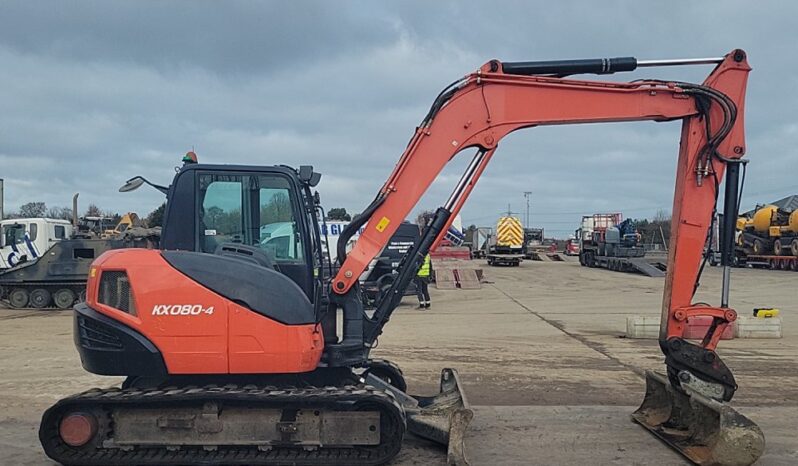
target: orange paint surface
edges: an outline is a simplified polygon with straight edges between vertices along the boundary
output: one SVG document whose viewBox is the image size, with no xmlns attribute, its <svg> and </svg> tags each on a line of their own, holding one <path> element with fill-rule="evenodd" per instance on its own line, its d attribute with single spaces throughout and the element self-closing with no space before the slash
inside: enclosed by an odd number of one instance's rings
<svg viewBox="0 0 798 466">
<path fill-rule="evenodd" d="M 320 359 L 324 344 L 320 330 L 315 324 L 289 326 L 275 321 L 232 302 L 200 285 L 173 268 L 161 256 L 160 251 L 141 249 L 121 249 L 106 252 L 94 262 L 93 267 L 97 268 L 97 277 L 90 278 L 87 288 L 87 304 L 96 310 L 127 325 L 143 334 L 161 351 L 170 374 L 282 373 L 296 373 L 314 370 Z M 98 284 L 103 271 L 127 271 L 138 315 L 134 316 L 97 302 Z"/>
</svg>

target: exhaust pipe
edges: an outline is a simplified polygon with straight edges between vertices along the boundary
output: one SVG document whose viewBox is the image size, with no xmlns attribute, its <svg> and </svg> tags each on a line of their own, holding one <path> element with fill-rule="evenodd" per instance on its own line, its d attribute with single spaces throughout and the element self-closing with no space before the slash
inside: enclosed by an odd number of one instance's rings
<svg viewBox="0 0 798 466">
<path fill-rule="evenodd" d="M 78 201 L 79 193 L 75 193 L 73 196 L 72 203 L 72 221 L 73 227 L 77 233 L 78 223 Z"/>
</svg>

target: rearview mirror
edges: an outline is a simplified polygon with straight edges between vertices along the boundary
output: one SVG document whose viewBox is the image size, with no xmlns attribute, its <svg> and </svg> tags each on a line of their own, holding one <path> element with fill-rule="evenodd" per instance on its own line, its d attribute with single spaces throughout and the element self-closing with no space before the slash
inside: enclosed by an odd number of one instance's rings
<svg viewBox="0 0 798 466">
<path fill-rule="evenodd" d="M 163 186 L 154 184 L 147 180 L 141 176 L 137 176 L 128 180 L 124 185 L 119 188 L 119 192 L 129 192 L 135 190 L 144 184 L 148 184 L 162 193 L 168 195 L 168 188 Z"/>
<path fill-rule="evenodd" d="M 301 182 L 306 184 L 311 187 L 315 187 L 319 182 L 321 178 L 321 174 L 317 173 L 313 171 L 313 167 L 308 165 L 304 165 L 299 167 L 298 173 L 298 177 Z"/>
<path fill-rule="evenodd" d="M 119 188 L 119 192 L 129 192 L 137 189 L 145 183 L 144 177 L 137 176 L 128 180 L 127 180 L 125 184 Z"/>
</svg>

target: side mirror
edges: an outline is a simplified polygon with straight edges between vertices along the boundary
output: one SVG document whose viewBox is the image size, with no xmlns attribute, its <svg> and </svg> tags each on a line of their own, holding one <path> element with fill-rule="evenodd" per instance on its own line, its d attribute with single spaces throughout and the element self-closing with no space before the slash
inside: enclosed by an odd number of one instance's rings
<svg viewBox="0 0 798 466">
<path fill-rule="evenodd" d="M 298 173 L 298 177 L 300 181 L 304 183 L 308 183 L 312 177 L 313 171 L 313 167 L 308 165 L 303 165 L 299 167 Z"/>
<path fill-rule="evenodd" d="M 157 185 L 152 183 L 141 176 L 137 176 L 128 180 L 124 185 L 119 188 L 119 192 L 129 192 L 137 189 L 144 184 L 147 184 L 151 186 L 166 195 L 168 195 L 168 188 L 163 186 Z"/>
<path fill-rule="evenodd" d="M 298 176 L 299 180 L 303 183 L 308 185 L 311 187 L 315 187 L 319 183 L 322 175 L 313 171 L 313 167 L 308 165 L 304 165 L 299 167 Z"/>
<path fill-rule="evenodd" d="M 140 176 L 136 176 L 126 181 L 124 185 L 119 188 L 119 192 L 129 192 L 137 189 L 145 183 L 144 178 Z"/>
</svg>

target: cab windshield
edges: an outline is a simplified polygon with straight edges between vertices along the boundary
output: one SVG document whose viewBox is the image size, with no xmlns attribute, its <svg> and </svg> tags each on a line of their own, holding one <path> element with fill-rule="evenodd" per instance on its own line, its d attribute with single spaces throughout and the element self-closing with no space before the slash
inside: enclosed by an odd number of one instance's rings
<svg viewBox="0 0 798 466">
<path fill-rule="evenodd" d="M 278 175 L 250 175 L 204 174 L 199 177 L 201 197 L 199 232 L 201 248 L 204 252 L 213 253 L 219 244 L 226 242 L 238 243 L 260 247 L 276 262 L 304 262 L 304 247 L 298 227 L 298 220 L 300 213 L 296 212 L 297 201 L 292 198 L 289 181 L 286 177 Z"/>
<path fill-rule="evenodd" d="M 24 243 L 25 237 L 25 225 L 21 224 L 13 224 L 9 225 L 5 225 L 2 227 L 4 239 L 4 245 L 9 246 Z"/>
</svg>

